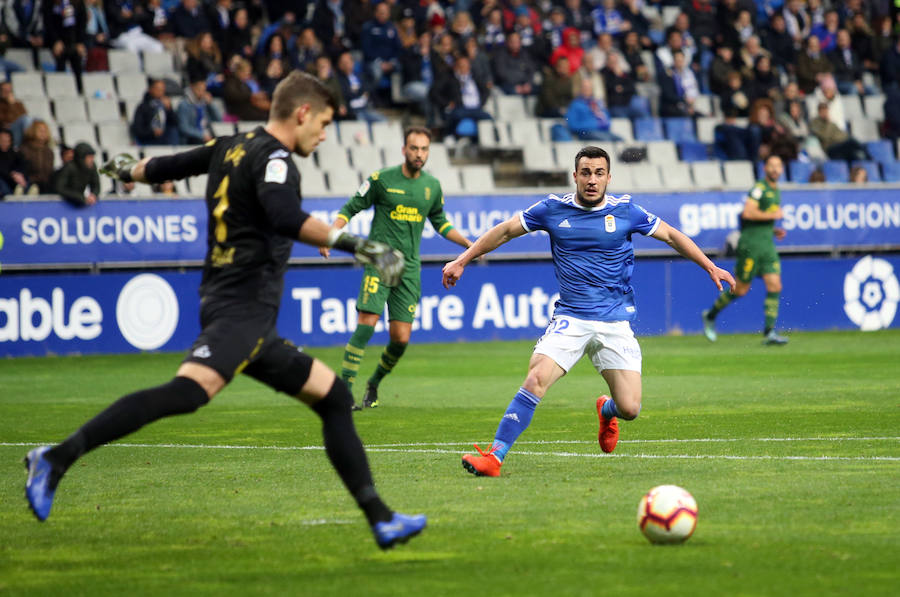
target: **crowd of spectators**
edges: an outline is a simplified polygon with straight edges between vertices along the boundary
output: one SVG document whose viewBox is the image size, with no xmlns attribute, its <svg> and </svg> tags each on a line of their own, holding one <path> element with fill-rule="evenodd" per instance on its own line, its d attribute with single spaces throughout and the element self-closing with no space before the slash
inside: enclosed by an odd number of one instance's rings
<svg viewBox="0 0 900 597">
<path fill-rule="evenodd" d="M 560 119 L 553 139 L 619 140 L 610 129 L 610 118 L 706 117 L 700 96 L 715 96 L 724 118 L 715 131 L 714 155 L 721 158 L 759 160 L 774 152 L 786 159 L 858 159 L 866 156 L 864 146 L 849 133 L 840 95 L 885 93 L 884 135 L 895 140 L 900 134 L 900 44 L 888 0 L 453 0 L 87 0 L 5 0 L 0 17 L 0 65 L 8 74 L 22 67 L 1 57 L 8 46 L 31 49 L 35 68 L 72 71 L 80 93 L 83 72 L 108 68 L 107 53 L 112 47 L 137 52 L 168 52 L 177 58 L 178 80 L 152 80 L 129 125 L 138 145 L 199 144 L 212 138 L 211 123 L 221 120 L 266 120 L 273 88 L 293 69 L 303 69 L 321 78 L 339 99 L 339 119 L 384 120 L 391 110 L 403 109 L 418 116 L 439 135 L 477 137 L 475 121 L 492 118 L 485 104 L 496 93 L 530 98 L 536 116 Z M 82 182 L 75 170 L 93 159 L 78 148 L 68 175 L 53 170 L 52 135 L 45 123 L 32 120 L 8 83 L 0 84 L 0 192 L 61 191 L 61 180 Z M 673 16 L 668 27 L 642 9 L 649 4 Z M 39 64 L 41 49 L 49 49 L 53 64 Z M 816 97 L 817 113 L 808 115 L 806 97 Z M 91 197 L 91 182 L 80 195 Z"/>
</svg>

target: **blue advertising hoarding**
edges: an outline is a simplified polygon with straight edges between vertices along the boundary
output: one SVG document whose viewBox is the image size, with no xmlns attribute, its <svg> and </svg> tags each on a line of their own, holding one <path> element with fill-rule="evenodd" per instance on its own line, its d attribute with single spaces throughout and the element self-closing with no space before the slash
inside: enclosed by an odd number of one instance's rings
<svg viewBox="0 0 900 597">
<path fill-rule="evenodd" d="M 200 263 L 206 248 L 206 208 L 200 199 L 106 200 L 89 209 L 77 209 L 63 202 L 0 202 L 0 230 L 6 238 L 0 261 L 8 269 L 50 264 L 111 266 L 138 263 Z M 782 191 L 784 218 L 781 223 L 789 234 L 779 245 L 787 250 L 900 246 L 900 197 L 893 189 L 828 189 Z M 644 193 L 632 198 L 635 202 L 686 233 L 704 250 L 721 250 L 729 233 L 737 228 L 744 192 Z M 445 206 L 449 219 L 461 233 L 473 239 L 546 195 L 519 195 L 449 196 Z M 495 254 L 511 257 L 548 256 L 550 247 L 543 233 L 534 233 L 499 248 Z M 427 224 L 420 249 L 425 260 L 457 254 L 458 247 L 437 235 Z M 332 222 L 344 201 L 337 199 L 305 198 L 304 208 L 325 221 Z M 367 236 L 372 216 L 369 210 L 353 217 L 349 230 Z M 297 259 L 320 259 L 316 249 L 297 243 L 292 256 Z M 651 239 L 635 237 L 637 251 L 668 248 Z"/>
<path fill-rule="evenodd" d="M 199 330 L 197 289 L 200 272 L 157 271 L 132 273 L 0 275 L 0 356 L 187 350 Z M 414 326 L 414 342 L 432 342 L 537 339 L 549 322 L 557 290 L 552 265 L 546 262 L 470 264 L 459 284 L 449 292 L 441 286 L 440 265 L 423 266 L 423 292 Z M 867 256 L 859 258 L 788 258 L 783 260 L 784 289 L 778 327 L 787 330 L 861 329 L 870 330 L 900 326 L 896 313 L 900 292 L 896 274 L 900 269 L 900 257 Z M 290 269 L 286 277 L 279 322 L 279 333 L 302 346 L 344 345 L 356 324 L 355 299 L 363 270 L 349 266 Z M 710 305 L 718 293 L 704 272 L 686 260 L 638 259 L 633 280 L 639 312 L 633 326 L 637 334 L 700 333 L 700 311 Z M 735 302 L 717 320 L 721 332 L 757 332 L 762 326 L 764 288 L 757 282 L 748 296 Z M 380 322 L 373 341 L 385 343 L 388 336 Z M 734 262 L 724 261 L 720 264 L 731 269 Z"/>
</svg>

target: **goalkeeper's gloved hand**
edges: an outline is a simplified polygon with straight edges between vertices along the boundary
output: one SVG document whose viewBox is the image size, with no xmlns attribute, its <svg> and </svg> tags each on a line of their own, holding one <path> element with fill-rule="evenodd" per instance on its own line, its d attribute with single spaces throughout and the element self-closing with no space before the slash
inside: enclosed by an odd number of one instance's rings
<svg viewBox="0 0 900 597">
<path fill-rule="evenodd" d="M 329 246 L 353 254 L 359 263 L 371 265 L 378 271 L 382 284 L 392 288 L 398 284 L 404 268 L 405 262 L 403 254 L 399 251 L 382 242 L 374 241 L 355 236 L 337 229 L 332 229 L 329 235 Z"/>
<path fill-rule="evenodd" d="M 99 173 L 124 182 L 134 182 L 130 171 L 139 162 L 134 157 L 127 153 L 121 153 L 114 156 L 99 169 Z"/>
</svg>

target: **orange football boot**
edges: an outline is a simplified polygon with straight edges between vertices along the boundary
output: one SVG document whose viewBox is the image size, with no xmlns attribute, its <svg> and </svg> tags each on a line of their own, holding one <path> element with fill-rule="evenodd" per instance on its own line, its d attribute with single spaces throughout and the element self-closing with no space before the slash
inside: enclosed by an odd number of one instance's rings
<svg viewBox="0 0 900 597">
<path fill-rule="evenodd" d="M 603 452 L 610 453 L 614 451 L 619 437 L 618 420 L 614 417 L 610 420 L 606 419 L 601 412 L 602 408 L 607 401 L 612 399 L 609 396 L 603 395 L 596 400 L 596 407 L 599 420 L 599 424 L 598 441 Z"/>
<path fill-rule="evenodd" d="M 485 452 L 476 444 L 474 444 L 475 449 L 479 452 L 480 456 L 475 456 L 471 454 L 465 454 L 462 458 L 462 465 L 468 472 L 477 476 L 485 476 L 496 477 L 500 476 L 500 470 L 502 463 L 494 454 L 495 446 Z"/>
</svg>

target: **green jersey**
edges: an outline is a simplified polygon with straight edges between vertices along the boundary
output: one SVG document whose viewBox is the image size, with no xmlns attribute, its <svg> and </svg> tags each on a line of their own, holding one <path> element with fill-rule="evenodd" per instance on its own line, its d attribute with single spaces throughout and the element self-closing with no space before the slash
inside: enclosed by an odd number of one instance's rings
<svg viewBox="0 0 900 597">
<path fill-rule="evenodd" d="M 369 236 L 370 239 L 386 243 L 404 254 L 408 270 L 419 270 L 420 262 L 419 248 L 426 217 L 430 221 L 435 230 L 445 237 L 453 229 L 443 210 L 443 197 L 439 180 L 423 170 L 417 178 L 409 178 L 404 175 L 401 166 L 394 166 L 374 172 L 360 187 L 357 192 L 339 211 L 338 217 L 348 221 L 359 212 L 374 205 L 374 215 Z"/>
<path fill-rule="evenodd" d="M 774 220 L 762 221 L 746 220 L 741 217 L 741 244 L 767 247 L 770 246 L 774 247 Z M 749 193 L 749 197 L 758 202 L 760 210 L 764 212 L 776 211 L 780 206 L 780 190 L 770 185 L 764 178 L 756 183 Z"/>
</svg>

